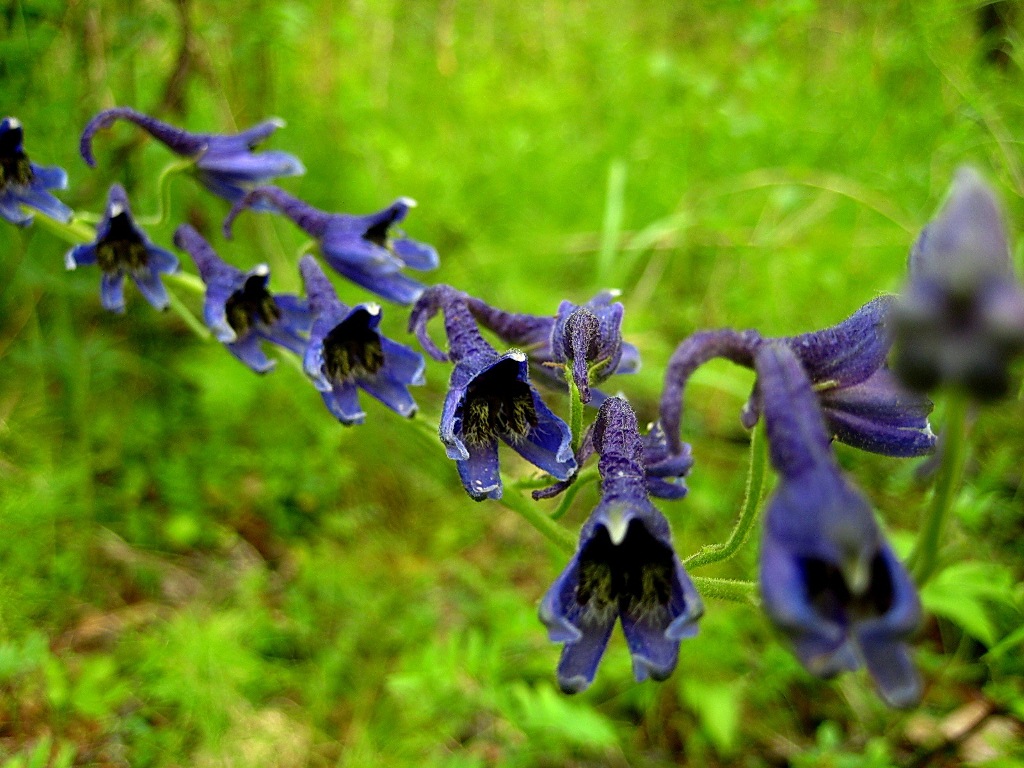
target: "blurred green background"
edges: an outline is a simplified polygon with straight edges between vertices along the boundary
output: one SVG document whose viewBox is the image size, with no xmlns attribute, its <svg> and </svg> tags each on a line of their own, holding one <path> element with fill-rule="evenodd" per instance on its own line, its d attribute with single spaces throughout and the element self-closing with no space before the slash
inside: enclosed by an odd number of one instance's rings
<svg viewBox="0 0 1024 768">
<path fill-rule="evenodd" d="M 535 606 L 566 560 L 509 509 L 469 501 L 441 447 L 366 397 L 367 425 L 346 430 L 331 419 L 312 386 L 289 364 L 258 378 L 215 344 L 203 344 L 175 315 L 154 313 L 131 287 L 124 317 L 100 309 L 96 270 L 63 271 L 64 244 L 42 229 L 0 229 L 0 766 L 750 766 L 1023 765 L 1024 441 L 1020 398 L 977 413 L 967 474 L 944 551 L 949 564 L 923 595 L 930 615 L 915 644 L 927 691 L 913 713 L 886 711 L 862 673 L 823 683 L 804 673 L 755 608 L 711 601 L 698 638 L 683 643 L 678 671 L 665 684 L 634 684 L 624 643 L 614 636 L 591 691 L 570 699 L 553 684 L 559 646 L 548 643 Z M 274 114 L 289 122 L 267 145 L 299 155 L 309 172 L 281 186 L 325 209 L 366 214 L 405 194 L 419 200 L 405 231 L 439 248 L 443 266 L 431 275 L 509 309 L 545 314 L 608 286 L 623 289 L 627 336 L 643 351 L 643 372 L 617 381 L 644 421 L 654 418 L 665 363 L 676 343 L 698 328 L 731 325 L 781 335 L 831 325 L 880 292 L 899 289 L 909 246 L 962 162 L 978 165 L 1001 193 L 1014 232 L 1024 220 L 1023 8 L 967 2 L 678 2 L 626 0 L 259 2 L 129 0 L 73 3 L 14 0 L 0 9 L 2 111 L 21 118 L 31 159 L 69 170 L 68 204 L 98 214 L 111 181 L 124 182 L 140 216 L 158 209 L 157 175 L 172 156 L 128 124 L 96 137 L 97 171 L 77 157 L 78 132 L 98 109 L 125 104 L 197 131 L 235 131 Z M 712 363 L 690 385 L 685 433 L 697 457 L 686 501 L 663 505 L 682 555 L 726 537 L 743 494 L 747 443 L 737 415 L 752 380 L 748 372 Z M 170 222 L 149 234 L 166 248 L 179 222 L 196 223 L 224 257 L 243 267 L 269 261 L 278 290 L 299 288 L 294 256 L 304 239 L 290 223 L 267 216 L 242 216 L 229 244 L 218 233 L 227 205 L 182 176 L 174 178 Z M 840 459 L 873 501 L 898 548 L 906 549 L 929 494 L 912 461 L 884 460 L 839 447 Z M 426 414 L 438 413 L 448 369 L 432 363 L 419 400 Z M 737 558 L 700 574 L 753 578 L 756 541 Z M 593 485 L 581 492 L 565 523 L 575 530 L 597 499 Z M 384 327 L 404 340 L 405 310 L 386 307 Z M 530 469 L 502 454 L 514 475 Z M 368 298 L 345 284 L 343 300 Z"/>
</svg>

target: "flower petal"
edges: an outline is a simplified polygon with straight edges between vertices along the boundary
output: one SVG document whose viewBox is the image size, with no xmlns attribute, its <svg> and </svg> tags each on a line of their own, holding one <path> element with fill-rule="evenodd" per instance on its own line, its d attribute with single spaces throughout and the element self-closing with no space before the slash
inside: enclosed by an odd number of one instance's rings
<svg viewBox="0 0 1024 768">
<path fill-rule="evenodd" d="M 346 425 L 361 424 L 365 421 L 365 413 L 360 406 L 358 398 L 358 390 L 355 384 L 350 382 L 339 382 L 334 384 L 332 391 L 320 393 L 329 411 L 342 423 Z"/>
<path fill-rule="evenodd" d="M 440 261 L 437 251 L 432 246 L 404 237 L 393 239 L 391 245 L 395 253 L 409 268 L 421 271 L 431 270 L 437 268 Z"/>
<path fill-rule="evenodd" d="M 103 273 L 101 281 L 101 302 L 103 307 L 110 311 L 120 313 L 124 312 L 125 308 L 125 303 L 123 293 L 123 287 L 124 277 L 123 273 L 118 272 L 116 273 Z"/>
<path fill-rule="evenodd" d="M 547 408 L 535 390 L 531 392 L 538 421 L 531 429 L 523 440 L 507 441 L 513 449 L 531 463 L 560 480 L 565 480 L 575 473 L 577 467 L 571 444 L 571 432 L 568 425 Z"/>
<path fill-rule="evenodd" d="M 157 310 L 165 310 L 169 305 L 169 298 L 166 290 L 160 279 L 159 274 L 151 269 L 146 269 L 132 273 L 133 280 L 147 301 Z"/>
<path fill-rule="evenodd" d="M 468 494 L 476 501 L 481 501 L 486 498 L 499 499 L 502 494 L 502 485 L 500 475 L 497 440 L 483 445 L 473 445 L 467 446 L 468 458 L 464 460 L 457 460 L 457 468 L 464 487 Z"/>
</svg>

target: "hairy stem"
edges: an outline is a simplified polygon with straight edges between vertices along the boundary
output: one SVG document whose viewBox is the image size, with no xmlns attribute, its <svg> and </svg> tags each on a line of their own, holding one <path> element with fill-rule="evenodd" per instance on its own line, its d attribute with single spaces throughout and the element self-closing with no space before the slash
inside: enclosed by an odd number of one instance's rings
<svg viewBox="0 0 1024 768">
<path fill-rule="evenodd" d="M 546 538 L 568 554 L 573 554 L 576 549 L 576 542 L 573 536 L 549 517 L 533 501 L 513 491 L 502 496 L 500 503 L 520 515 Z M 503 477 L 503 485 L 508 487 L 509 481 Z"/>
<path fill-rule="evenodd" d="M 757 593 L 757 586 L 756 582 L 702 577 L 693 577 L 694 584 L 702 597 L 722 600 L 758 606 L 760 602 Z"/>
<path fill-rule="evenodd" d="M 709 564 L 728 560 L 736 554 L 747 540 L 757 518 L 764 489 L 765 472 L 767 463 L 767 441 L 765 435 L 765 422 L 763 418 L 751 433 L 751 441 L 747 480 L 744 500 L 736 523 L 727 540 L 723 543 L 713 544 L 702 547 L 698 552 L 684 560 L 684 564 L 692 570 Z"/>
<path fill-rule="evenodd" d="M 920 529 L 917 541 L 907 562 L 919 586 L 923 586 L 934 573 L 938 562 L 938 551 L 943 532 L 960 484 L 966 452 L 966 434 L 967 400 L 961 395 L 953 395 L 948 403 L 945 418 L 945 428 L 942 434 L 941 463 L 930 506 Z"/>
</svg>

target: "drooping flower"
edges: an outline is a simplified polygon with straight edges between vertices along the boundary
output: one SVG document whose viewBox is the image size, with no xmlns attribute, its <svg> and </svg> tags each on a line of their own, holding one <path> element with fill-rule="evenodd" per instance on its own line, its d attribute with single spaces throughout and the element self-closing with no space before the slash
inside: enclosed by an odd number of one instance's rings
<svg viewBox="0 0 1024 768">
<path fill-rule="evenodd" d="M 224 262 L 201 235 L 191 225 L 182 225 L 175 231 L 174 244 L 191 255 L 206 286 L 204 306 L 204 321 L 214 334 L 239 360 L 258 373 L 265 373 L 274 367 L 274 361 L 267 358 L 261 347 L 261 340 L 272 342 L 301 355 L 305 352 L 306 338 L 302 335 L 308 332 L 312 322 L 312 314 L 306 301 L 289 294 L 271 294 L 267 287 L 270 275 L 268 266 L 261 264 L 246 272 Z"/>
<path fill-rule="evenodd" d="M 805 370 L 790 346 L 780 339 L 761 344 L 754 356 L 763 402 L 771 461 L 781 478 L 766 510 L 761 547 L 760 585 L 766 613 L 790 640 L 801 663 L 815 676 L 826 678 L 865 665 L 888 705 L 902 708 L 914 705 L 920 697 L 921 684 L 905 644 L 920 621 L 920 603 L 909 576 L 880 532 L 867 500 L 843 477 L 831 449 L 820 405 Z"/>
<path fill-rule="evenodd" d="M 55 220 L 67 223 L 72 217 L 74 211 L 49 193 L 49 189 L 64 189 L 67 185 L 67 175 L 63 169 L 55 166 L 40 166 L 31 162 L 23 148 L 23 129 L 20 121 L 13 117 L 7 117 L 0 121 L 0 216 L 9 222 L 21 226 L 28 226 L 34 215 L 21 206 L 32 208 Z"/>
<path fill-rule="evenodd" d="M 126 193 L 121 185 L 115 184 L 110 187 L 105 213 L 97 227 L 95 240 L 91 243 L 75 246 L 66 253 L 65 262 L 68 269 L 97 264 L 103 274 L 101 284 L 101 302 L 105 309 L 121 313 L 125 308 L 123 289 L 125 275 L 130 276 L 147 301 L 156 309 L 165 310 L 169 304 L 169 297 L 159 275 L 178 271 L 179 262 L 174 254 L 153 244 L 145 233 L 134 222 Z"/>
<path fill-rule="evenodd" d="M 328 264 L 344 277 L 389 301 L 406 305 L 414 303 L 425 287 L 400 271 L 406 267 L 417 270 L 430 270 L 438 267 L 439 259 L 436 249 L 391 231 L 394 226 L 403 220 L 415 202 L 408 198 L 401 198 L 380 212 L 364 216 L 332 214 L 319 210 L 275 187 L 258 187 L 235 204 L 224 223 L 225 234 L 229 237 L 234 220 L 242 210 L 262 204 L 268 204 L 286 216 L 317 241 Z"/>
<path fill-rule="evenodd" d="M 677 664 L 680 641 L 697 633 L 696 623 L 704 611 L 701 599 L 673 548 L 668 520 L 649 502 L 643 462 L 644 451 L 633 411 L 623 398 L 611 397 L 602 404 L 594 429 L 594 445 L 599 457 L 599 468 L 602 480 L 602 499 L 582 528 L 577 552 L 542 600 L 539 613 L 552 641 L 564 643 L 557 674 L 560 687 L 569 694 L 584 691 L 592 682 L 616 621 L 620 620 L 633 663 L 634 676 L 638 681 L 667 679 Z"/>
<path fill-rule="evenodd" d="M 127 107 L 119 107 L 102 111 L 91 119 L 83 131 L 80 142 L 80 154 L 91 168 L 96 164 L 92 149 L 92 139 L 97 132 L 110 127 L 118 120 L 125 120 L 135 124 L 180 156 L 195 159 L 194 172 L 199 181 L 211 192 L 231 202 L 241 199 L 247 191 L 274 178 L 301 175 L 306 171 L 301 162 L 291 154 L 280 151 L 254 152 L 255 148 L 285 124 L 281 119 L 266 120 L 238 134 L 228 135 L 188 132 Z"/>
<path fill-rule="evenodd" d="M 554 317 L 504 312 L 478 299 L 466 296 L 466 304 L 477 321 L 507 343 L 527 351 L 535 378 L 553 387 L 564 389 L 566 384 L 561 367 L 568 362 L 572 363 L 574 380 L 584 402 L 589 404 L 592 395 L 590 384 L 605 381 L 610 375 L 635 373 L 640 367 L 639 349 L 622 339 L 623 305 L 615 300 L 618 291 L 603 291 L 585 304 L 578 305 L 568 301 L 561 302 Z M 602 403 L 606 395 L 595 391 L 595 405 Z"/>
<path fill-rule="evenodd" d="M 504 441 L 525 459 L 559 480 L 566 480 L 578 469 L 573 454 L 569 427 L 548 408 L 530 383 L 526 355 L 515 349 L 500 355 L 481 336 L 462 294 L 449 286 L 439 285 L 427 289 L 416 303 L 410 317 L 410 330 L 415 332 L 428 353 L 440 360 L 450 360 L 455 363 L 441 417 L 439 433 L 449 458 L 456 461 L 461 480 L 468 494 L 476 500 L 501 498 L 502 488 L 499 468 L 498 441 Z M 426 331 L 426 322 L 439 311 L 443 312 L 449 352 L 445 354 L 431 341 Z"/>
<path fill-rule="evenodd" d="M 994 193 L 975 170 L 961 167 L 957 173 L 947 200 L 937 216 L 922 230 L 909 256 L 909 278 L 893 312 L 893 332 L 896 342 L 894 369 L 904 383 L 917 390 L 929 390 L 941 385 L 950 385 L 985 401 L 1005 395 L 1009 385 L 1008 367 L 1013 358 L 1024 352 L 1024 291 L 1014 275 L 1004 220 Z"/>
<path fill-rule="evenodd" d="M 722 357 L 745 367 L 752 367 L 757 350 L 767 342 L 780 341 L 790 347 L 809 376 L 824 413 L 829 434 L 839 441 L 860 449 L 889 456 L 920 456 L 934 451 L 935 438 L 926 419 L 933 406 L 928 399 L 901 386 L 885 364 L 891 343 L 886 325 L 893 305 L 893 297 L 883 296 L 870 301 L 841 323 L 823 330 L 777 339 L 765 339 L 756 330 L 738 331 L 727 329 L 698 332 L 680 343 L 669 362 L 660 407 L 661 421 L 668 439 L 670 456 L 677 452 L 685 386 L 696 368 L 713 358 Z M 760 391 L 756 383 L 755 389 L 744 411 L 743 422 L 750 429 L 760 416 Z"/>
<path fill-rule="evenodd" d="M 338 420 L 347 425 L 363 423 L 365 415 L 359 404 L 358 389 L 362 389 L 402 416 L 411 417 L 416 411 L 416 404 L 408 390 L 408 386 L 424 384 L 424 360 L 420 354 L 383 336 L 377 329 L 382 317 L 380 305 L 364 303 L 351 308 L 340 302 L 332 286 L 313 256 L 307 255 L 300 261 L 300 268 L 314 320 L 304 358 L 304 370 L 320 392 L 327 407 Z"/>
</svg>

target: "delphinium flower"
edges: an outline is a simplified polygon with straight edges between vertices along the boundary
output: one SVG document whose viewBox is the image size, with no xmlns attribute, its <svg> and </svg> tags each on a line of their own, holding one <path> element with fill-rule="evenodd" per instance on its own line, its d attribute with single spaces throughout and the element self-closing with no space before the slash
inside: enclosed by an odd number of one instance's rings
<svg viewBox="0 0 1024 768">
<path fill-rule="evenodd" d="M 67 187 L 67 175 L 63 169 L 55 166 L 40 166 L 31 162 L 24 150 L 23 141 L 23 129 L 20 121 L 13 117 L 7 117 L 0 121 L 0 216 L 9 222 L 21 226 L 27 226 L 32 220 L 33 214 L 22 207 L 33 208 L 55 220 L 66 222 L 72 218 L 73 211 L 46 190 L 63 189 Z"/>
<path fill-rule="evenodd" d="M 338 299 L 334 289 L 313 256 L 307 254 L 299 264 L 314 321 L 304 356 L 304 370 L 320 392 L 328 409 L 343 424 L 360 424 L 366 417 L 359 404 L 358 389 L 362 389 L 402 416 L 412 416 L 416 410 L 416 404 L 408 390 L 409 385 L 424 385 L 424 360 L 420 354 L 383 336 L 377 329 L 382 317 L 381 308 L 375 304 L 362 304 L 349 308 Z"/>
<path fill-rule="evenodd" d="M 755 356 L 771 459 L 780 480 L 766 510 L 761 547 L 760 588 L 768 616 L 789 638 L 801 663 L 814 675 L 825 678 L 865 665 L 886 703 L 903 708 L 917 703 L 922 687 L 905 644 L 920 620 L 920 603 L 908 574 L 882 536 L 866 499 L 846 481 L 833 455 L 820 404 L 800 360 L 785 341 L 773 340 L 760 345 Z"/>
<path fill-rule="evenodd" d="M 556 677 L 562 690 L 569 693 L 584 691 L 592 682 L 617 618 L 621 621 L 637 681 L 666 679 L 676 667 L 681 639 L 694 636 L 704 605 L 673 548 L 669 523 L 648 499 L 641 442 L 635 415 L 626 401 L 613 396 L 603 402 L 595 424 L 593 440 L 602 480 L 602 499 L 583 526 L 575 555 L 542 600 L 539 613 L 552 641 L 564 643 Z"/>
<path fill-rule="evenodd" d="M 698 332 L 680 343 L 669 362 L 660 408 L 660 420 L 669 444 L 668 457 L 674 456 L 681 447 L 679 435 L 685 386 L 698 366 L 719 356 L 746 367 L 752 367 L 756 351 L 768 341 L 780 341 L 793 351 L 809 377 L 824 413 L 829 434 L 840 441 L 863 450 L 890 456 L 919 456 L 934 451 L 935 438 L 926 419 L 933 406 L 928 399 L 901 386 L 885 363 L 891 344 L 886 325 L 894 300 L 888 295 L 870 301 L 841 323 L 823 330 L 777 339 L 765 339 L 756 330 L 738 331 L 727 329 Z M 744 411 L 743 422 L 749 429 L 759 418 L 761 392 L 756 384 L 755 389 Z"/>
<path fill-rule="evenodd" d="M 275 365 L 261 349 L 261 340 L 269 341 L 301 355 L 305 352 L 306 338 L 302 335 L 309 331 L 313 316 L 306 302 L 293 295 L 270 293 L 267 287 L 270 275 L 268 266 L 261 264 L 246 272 L 224 262 L 201 235 L 191 225 L 182 225 L 175 231 L 174 244 L 191 255 L 206 286 L 204 305 L 204 320 L 215 336 L 242 362 L 258 373 L 269 371 Z"/>
<path fill-rule="evenodd" d="M 301 162 L 291 154 L 280 151 L 254 152 L 256 147 L 285 124 L 279 119 L 266 120 L 238 134 L 228 135 L 189 132 L 127 107 L 119 107 L 99 112 L 86 126 L 80 139 L 80 154 L 91 168 L 96 164 L 92 149 L 93 136 L 100 130 L 111 127 L 117 120 L 125 120 L 138 126 L 178 155 L 195 160 L 194 172 L 199 181 L 214 194 L 233 202 L 239 200 L 249 189 L 278 177 L 301 175 L 306 171 Z"/>
<path fill-rule="evenodd" d="M 389 301 L 406 305 L 416 301 L 425 286 L 400 272 L 406 267 L 417 270 L 430 270 L 439 266 L 438 254 L 434 248 L 406 237 L 402 233 L 393 231 L 393 227 L 404 219 L 415 202 L 408 198 L 401 198 L 380 212 L 364 216 L 326 213 L 275 187 L 259 187 L 248 194 L 235 205 L 224 222 L 224 232 L 229 238 L 233 221 L 242 210 L 267 203 L 286 216 L 317 241 L 327 263 L 344 277 Z"/>
<path fill-rule="evenodd" d="M 507 312 L 494 307 L 477 298 L 466 296 L 466 303 L 470 311 L 482 326 L 493 332 L 504 342 L 523 349 L 528 354 L 532 371 L 537 379 L 553 387 L 564 389 L 566 384 L 562 368 L 566 362 L 572 362 L 574 381 L 585 403 L 591 402 L 590 384 L 605 381 L 610 375 L 635 373 L 640 367 L 639 351 L 634 345 L 622 339 L 623 304 L 615 300 L 619 292 L 603 291 L 582 306 L 563 300 L 554 316 L 541 316 Z M 595 391 L 595 405 L 600 405 L 606 395 Z M 567 333 L 572 318 L 572 332 Z"/>
<path fill-rule="evenodd" d="M 448 456 L 456 462 L 461 480 L 468 494 L 476 500 L 501 498 L 502 486 L 499 468 L 498 441 L 502 440 L 528 461 L 559 480 L 568 479 L 577 469 L 572 447 L 569 427 L 548 408 L 530 383 L 526 354 L 514 349 L 500 355 L 482 337 L 461 293 L 449 286 L 439 285 L 427 289 L 416 303 L 410 317 L 410 330 L 416 333 L 425 350 L 437 360 L 452 360 L 454 366 L 439 425 L 439 434 Z M 436 346 L 426 332 L 426 323 L 439 311 L 443 313 L 449 351 L 445 353 Z"/>
<path fill-rule="evenodd" d="M 994 193 L 975 170 L 962 167 L 957 173 L 947 199 L 939 213 L 921 232 L 909 256 L 909 278 L 894 311 L 893 332 L 896 342 L 894 369 L 908 386 L 927 391 L 939 385 L 950 385 L 984 401 L 1005 395 L 1009 384 L 1008 366 L 1014 357 L 1024 352 L 1024 290 L 1015 278 L 1004 220 Z"/>
<path fill-rule="evenodd" d="M 102 272 L 101 301 L 104 308 L 116 312 L 123 312 L 125 307 L 123 288 L 125 275 L 130 276 L 148 302 L 158 310 L 166 309 L 169 304 L 168 295 L 159 275 L 178 271 L 179 262 L 174 254 L 153 244 L 148 237 L 134 222 L 126 193 L 121 185 L 115 184 L 110 187 L 105 213 L 96 230 L 96 238 L 92 243 L 75 246 L 66 253 L 65 262 L 68 269 L 97 264 Z"/>
</svg>

